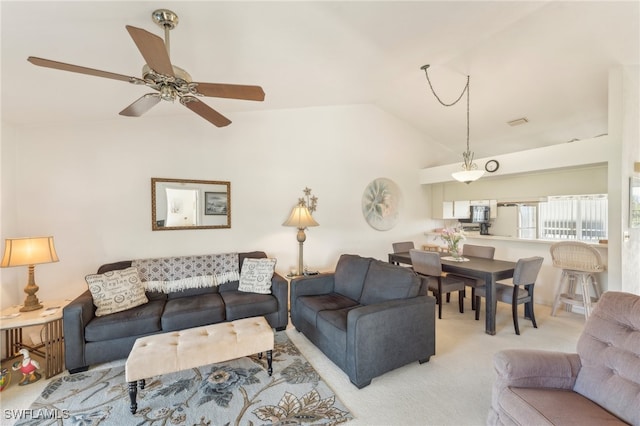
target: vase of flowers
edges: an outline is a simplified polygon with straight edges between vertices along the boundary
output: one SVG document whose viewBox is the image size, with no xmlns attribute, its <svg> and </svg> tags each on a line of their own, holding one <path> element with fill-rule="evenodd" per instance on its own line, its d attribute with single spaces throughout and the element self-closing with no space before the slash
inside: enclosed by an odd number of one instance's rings
<svg viewBox="0 0 640 426">
<path fill-rule="evenodd" d="M 450 229 L 446 228 L 442 231 L 441 236 L 442 240 L 447 244 L 448 253 L 457 260 L 462 258 L 462 249 L 460 245 L 461 241 L 465 240 L 465 235 L 461 230 L 455 229 Z"/>
</svg>

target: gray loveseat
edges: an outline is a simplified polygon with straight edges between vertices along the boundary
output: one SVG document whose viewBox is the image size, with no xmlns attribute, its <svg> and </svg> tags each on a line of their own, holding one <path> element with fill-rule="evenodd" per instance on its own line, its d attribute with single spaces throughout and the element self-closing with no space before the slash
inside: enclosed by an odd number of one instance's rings
<svg viewBox="0 0 640 426">
<path fill-rule="evenodd" d="M 625 424 L 640 425 L 640 296 L 622 292 L 606 292 L 602 296 L 588 320 L 577 344 L 577 353 L 567 353 L 518 349 L 502 351 L 493 356 L 497 377 L 493 390 L 492 403 L 487 424 L 504 425 L 606 425 Z"/>
<path fill-rule="evenodd" d="M 162 292 L 146 292 L 148 303 L 123 311 L 102 316 L 95 316 L 95 308 L 91 292 L 87 290 L 63 309 L 63 321 L 66 368 L 72 373 L 86 370 L 90 365 L 119 359 L 127 357 L 136 339 L 143 336 L 159 333 L 178 330 L 255 316 L 265 316 L 270 325 L 277 330 L 284 330 L 288 323 L 288 288 L 287 281 L 275 272 L 272 278 L 271 294 L 261 294 L 238 291 L 239 282 L 236 280 L 212 287 L 191 289 L 166 294 Z M 131 260 L 102 265 L 97 274 L 128 268 L 133 264 Z M 245 258 L 266 258 L 265 252 L 238 253 L 238 265 L 241 270 Z"/>
<path fill-rule="evenodd" d="M 369 258 L 345 254 L 339 259 L 335 272 L 300 278 L 292 280 L 290 288 L 291 323 L 310 340 L 329 358 L 347 374 L 351 382 L 359 388 L 369 385 L 373 378 L 394 369 L 415 361 L 426 362 L 435 354 L 435 298 L 427 295 L 420 279 L 412 270 Z"/>
</svg>

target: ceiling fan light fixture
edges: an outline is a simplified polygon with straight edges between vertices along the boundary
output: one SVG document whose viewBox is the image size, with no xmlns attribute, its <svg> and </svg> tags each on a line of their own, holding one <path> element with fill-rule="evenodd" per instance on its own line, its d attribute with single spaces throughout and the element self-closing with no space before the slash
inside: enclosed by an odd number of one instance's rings
<svg viewBox="0 0 640 426">
<path fill-rule="evenodd" d="M 162 100 L 173 102 L 176 97 L 176 93 L 172 86 L 167 85 L 163 85 L 160 89 L 160 96 Z"/>
</svg>

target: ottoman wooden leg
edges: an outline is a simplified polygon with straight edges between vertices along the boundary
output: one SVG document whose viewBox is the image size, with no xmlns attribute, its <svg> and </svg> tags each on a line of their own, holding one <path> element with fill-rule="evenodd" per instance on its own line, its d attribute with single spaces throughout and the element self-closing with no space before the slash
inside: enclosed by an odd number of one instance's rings
<svg viewBox="0 0 640 426">
<path fill-rule="evenodd" d="M 273 371 L 272 366 L 272 350 L 268 350 L 267 353 L 267 357 L 268 369 L 267 369 L 269 376 L 271 376 Z"/>
<path fill-rule="evenodd" d="M 137 381 L 128 382 L 129 395 L 130 399 L 130 413 L 135 414 L 137 410 L 137 404 L 136 400 L 137 396 Z"/>
</svg>

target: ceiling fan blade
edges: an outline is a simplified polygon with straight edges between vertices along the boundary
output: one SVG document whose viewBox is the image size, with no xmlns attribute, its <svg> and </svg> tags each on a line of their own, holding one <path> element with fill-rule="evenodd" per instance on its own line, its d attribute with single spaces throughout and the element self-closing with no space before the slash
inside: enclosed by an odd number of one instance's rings
<svg viewBox="0 0 640 426">
<path fill-rule="evenodd" d="M 126 28 L 139 50 L 147 64 L 151 69 L 158 73 L 169 76 L 174 76 L 174 72 L 165 43 L 160 37 L 143 29 L 127 25 Z"/>
<path fill-rule="evenodd" d="M 134 117 L 138 117 L 145 113 L 158 103 L 161 99 L 160 94 L 156 93 L 149 93 L 144 95 L 140 98 L 127 107 L 119 113 L 120 115 Z"/>
<path fill-rule="evenodd" d="M 263 101 L 265 97 L 265 94 L 263 90 L 260 86 L 225 84 L 211 83 L 195 83 L 196 92 L 205 96 L 238 99 L 259 101 Z"/>
<path fill-rule="evenodd" d="M 183 96 L 180 100 L 181 103 L 194 112 L 213 124 L 218 127 L 223 127 L 229 125 L 231 121 L 195 97 L 191 96 Z"/>
<path fill-rule="evenodd" d="M 138 78 L 99 70 L 75 65 L 59 62 L 41 58 L 30 56 L 27 60 L 35 65 L 45 67 L 95 76 L 107 78 L 140 84 L 144 84 L 143 80 Z"/>
</svg>

